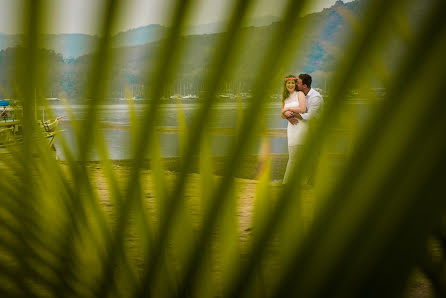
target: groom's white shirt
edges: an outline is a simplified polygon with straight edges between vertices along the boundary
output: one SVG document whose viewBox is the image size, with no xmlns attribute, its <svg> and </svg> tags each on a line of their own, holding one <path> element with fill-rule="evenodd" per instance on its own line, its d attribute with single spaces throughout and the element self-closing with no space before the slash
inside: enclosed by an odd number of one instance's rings
<svg viewBox="0 0 446 298">
<path fill-rule="evenodd" d="M 302 113 L 301 115 L 304 120 L 308 120 L 312 118 L 318 118 L 320 115 L 321 111 L 321 107 L 323 103 L 323 101 L 322 97 L 319 92 L 318 92 L 312 88 L 311 88 L 306 96 L 306 101 L 307 111 L 306 113 Z"/>
</svg>

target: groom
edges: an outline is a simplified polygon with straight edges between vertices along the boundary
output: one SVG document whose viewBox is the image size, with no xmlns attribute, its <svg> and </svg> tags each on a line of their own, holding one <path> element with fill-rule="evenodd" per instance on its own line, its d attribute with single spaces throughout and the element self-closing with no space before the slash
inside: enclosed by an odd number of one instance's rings
<svg viewBox="0 0 446 298">
<path fill-rule="evenodd" d="M 295 125 L 300 121 L 308 121 L 319 118 L 323 102 L 322 95 L 311 87 L 312 81 L 312 77 L 308 74 L 299 74 L 297 81 L 297 89 L 305 94 L 307 111 L 301 114 L 293 112 L 286 114 L 287 120 L 291 123 Z M 311 186 L 313 184 L 314 168 L 316 167 L 316 163 L 319 154 L 314 153 L 314 159 L 313 168 L 310 173 L 307 183 Z"/>
<path fill-rule="evenodd" d="M 306 100 L 307 112 L 302 114 L 291 112 L 290 116 L 286 118 L 293 124 L 297 124 L 299 120 L 300 121 L 308 121 L 314 118 L 319 118 L 323 101 L 322 97 L 319 92 L 311 88 L 312 81 L 312 77 L 308 74 L 299 74 L 297 81 L 297 89 L 305 94 Z M 293 120 L 294 117 L 294 123 L 289 120 Z"/>
</svg>

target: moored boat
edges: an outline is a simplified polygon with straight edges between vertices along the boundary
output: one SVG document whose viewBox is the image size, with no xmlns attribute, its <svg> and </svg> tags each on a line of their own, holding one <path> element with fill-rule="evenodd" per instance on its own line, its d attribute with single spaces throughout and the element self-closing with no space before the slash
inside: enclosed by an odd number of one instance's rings
<svg viewBox="0 0 446 298">
<path fill-rule="evenodd" d="M 23 142 L 23 136 L 21 116 L 19 114 L 20 108 L 11 105 L 10 100 L 0 100 L 0 148 L 6 149 L 17 146 Z M 57 135 L 64 131 L 60 130 L 57 130 L 60 119 L 65 116 L 60 116 L 53 120 L 42 120 L 38 121 L 42 136 L 48 140 L 48 146 L 55 151 L 54 142 Z"/>
</svg>

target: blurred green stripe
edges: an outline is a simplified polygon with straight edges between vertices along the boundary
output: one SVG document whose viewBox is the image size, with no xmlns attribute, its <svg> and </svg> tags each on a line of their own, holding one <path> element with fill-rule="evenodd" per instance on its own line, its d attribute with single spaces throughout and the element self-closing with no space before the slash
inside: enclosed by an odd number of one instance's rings
<svg viewBox="0 0 446 298">
<path fill-rule="evenodd" d="M 103 28 L 100 34 L 101 38 L 95 58 L 89 75 L 91 79 L 89 80 L 90 84 L 87 88 L 87 96 L 90 91 L 92 99 L 89 103 L 86 118 L 84 124 L 80 126 L 79 134 L 75 136 L 78 144 L 78 156 L 79 164 L 70 166 L 72 173 L 74 185 L 77 187 L 72 194 L 72 204 L 69 212 L 74 214 L 72 223 L 67 228 L 66 239 L 63 241 L 67 251 L 67 255 L 75 255 L 74 250 L 75 246 L 74 241 L 80 236 L 79 232 L 83 230 L 88 226 L 85 213 L 86 203 L 90 203 L 90 207 L 96 206 L 93 201 L 86 201 L 82 193 L 84 191 L 89 194 L 94 201 L 94 197 L 89 179 L 89 175 L 85 167 L 85 163 L 88 159 L 89 149 L 94 142 L 97 119 L 97 106 L 104 100 L 105 94 L 105 79 L 108 75 L 110 64 L 110 41 L 112 27 L 117 18 L 117 8 L 120 2 L 117 0 L 107 0 L 106 5 L 103 22 Z M 93 208 L 97 215 L 104 234 L 105 238 L 109 238 L 104 218 L 97 208 Z M 75 271 L 73 262 L 65 262 L 62 267 L 61 271 L 71 272 Z M 111 288 L 104 289 L 104 285 L 99 281 L 97 284 L 99 290 L 97 291 L 106 293 Z M 63 280 L 60 286 L 68 286 L 68 280 Z M 58 291 L 70 290 L 70 288 L 63 288 Z"/>
<path fill-rule="evenodd" d="M 245 14 L 249 11 L 250 5 L 250 1 L 239 1 L 234 8 L 231 18 L 229 22 L 227 31 L 218 42 L 217 48 L 218 50 L 214 56 L 211 65 L 228 65 L 225 69 L 211 68 L 207 74 L 205 86 L 207 86 L 208 91 L 193 118 L 190 130 L 190 136 L 187 140 L 186 150 L 182 154 L 182 161 L 180 165 L 179 176 L 168 200 L 168 206 L 163 210 L 166 210 L 166 214 L 161 215 L 161 225 L 160 238 L 158 242 L 150 259 L 156 262 L 159 258 L 157 257 L 163 250 L 169 237 L 172 221 L 178 211 L 179 203 L 182 199 L 188 171 L 192 163 L 192 155 L 196 154 L 197 148 L 204 131 L 207 127 L 205 124 L 211 117 L 211 109 L 214 104 L 216 99 L 214 95 L 229 67 L 228 61 L 231 61 L 238 47 L 237 39 L 239 35 L 238 32 Z M 186 266 L 185 273 L 185 277 L 194 279 L 194 274 L 189 271 L 198 269 L 190 261 Z M 182 289 L 182 286 L 191 286 L 191 281 L 184 281 L 179 287 L 181 293 L 191 289 Z M 155 273 L 157 264 L 155 263 L 148 267 L 154 271 L 147 274 L 152 279 Z M 230 50 L 225 47 L 230 43 L 232 46 Z"/>
<path fill-rule="evenodd" d="M 108 244 L 109 250 L 107 254 L 105 266 L 105 273 L 102 280 L 99 293 L 103 294 L 108 292 L 107 286 L 109 282 L 115 274 L 115 265 L 117 261 L 116 255 L 119 255 L 123 248 L 123 238 L 127 224 L 127 220 L 136 203 L 138 203 L 137 190 L 139 187 L 139 178 L 141 166 L 147 150 L 150 146 L 152 142 L 154 127 L 159 119 L 158 106 L 160 102 L 161 92 L 166 81 L 165 78 L 171 74 L 174 66 L 172 56 L 177 50 L 175 46 L 178 42 L 190 5 L 190 1 L 178 1 L 174 6 L 173 24 L 169 31 L 168 36 L 164 41 L 159 52 L 160 56 L 155 67 L 155 73 L 153 77 L 153 87 L 149 96 L 152 100 L 150 105 L 144 113 L 144 117 L 141 123 L 140 135 L 137 139 L 137 145 L 135 149 L 133 160 L 133 166 L 130 173 L 126 190 L 126 198 L 125 202 L 117 215 L 117 222 L 115 232 L 112 241 Z"/>
<path fill-rule="evenodd" d="M 24 53 L 25 57 L 18 57 L 18 59 L 24 61 L 27 66 L 26 73 L 20 73 L 18 79 L 19 85 L 22 89 L 23 95 L 23 141 L 22 151 L 23 157 L 22 170 L 20 173 L 21 181 L 18 186 L 22 194 L 20 200 L 23 205 L 30 205 L 35 204 L 38 198 L 33 191 L 33 186 L 35 182 L 33 175 L 33 150 L 35 150 L 34 138 L 35 128 L 34 102 L 37 85 L 38 72 L 37 55 L 37 50 L 39 39 L 38 35 L 42 21 L 41 16 L 42 1 L 26 1 L 24 15 L 27 15 L 24 26 L 25 30 L 24 41 L 25 49 Z M 26 221 L 34 221 L 35 214 L 23 212 L 23 208 L 18 214 L 25 220 L 19 223 L 19 229 L 18 237 L 21 243 L 16 250 L 12 251 L 12 256 L 16 259 L 23 274 L 18 281 L 20 289 L 25 296 L 32 296 L 32 291 L 26 285 L 24 281 L 26 278 L 33 279 L 39 278 L 26 257 L 29 247 L 26 238 Z"/>
<path fill-rule="evenodd" d="M 90 77 L 89 84 L 87 88 L 87 96 L 91 96 L 91 100 L 89 101 L 86 118 L 83 125 L 81 133 L 78 137 L 79 160 L 82 162 L 88 161 L 88 155 L 89 149 L 94 140 L 97 120 L 96 119 L 98 112 L 97 107 L 104 101 L 106 93 L 106 83 L 111 67 L 111 39 L 113 27 L 118 18 L 119 13 L 118 9 L 119 5 L 122 1 L 118 0 L 107 0 L 103 23 L 100 34 L 101 38 L 89 76 Z"/>
</svg>

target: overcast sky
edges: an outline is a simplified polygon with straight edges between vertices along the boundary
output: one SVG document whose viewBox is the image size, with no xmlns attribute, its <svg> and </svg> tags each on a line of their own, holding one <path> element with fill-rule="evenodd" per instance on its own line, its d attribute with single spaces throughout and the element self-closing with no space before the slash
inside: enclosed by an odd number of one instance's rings
<svg viewBox="0 0 446 298">
<path fill-rule="evenodd" d="M 104 4 L 108 0 L 45 0 L 52 11 L 51 17 L 48 17 L 48 23 L 46 31 L 49 33 L 79 33 L 96 34 Z M 169 5 L 176 0 L 127 0 L 122 2 L 126 5 L 120 11 L 120 21 L 117 30 L 122 31 L 151 24 L 161 24 L 166 25 Z M 191 21 L 194 24 L 206 24 L 221 21 L 226 12 L 236 0 L 196 0 Z M 17 33 L 22 22 L 21 15 L 23 11 L 23 6 L 24 0 L 0 0 L 0 33 Z M 253 12 L 253 16 L 263 16 L 267 15 L 280 16 L 283 9 L 283 4 L 286 0 L 257 0 Z M 332 6 L 337 0 L 313 0 L 306 13 L 321 11 L 324 8 Z M 344 2 L 350 2 L 353 0 L 344 0 Z"/>
</svg>

